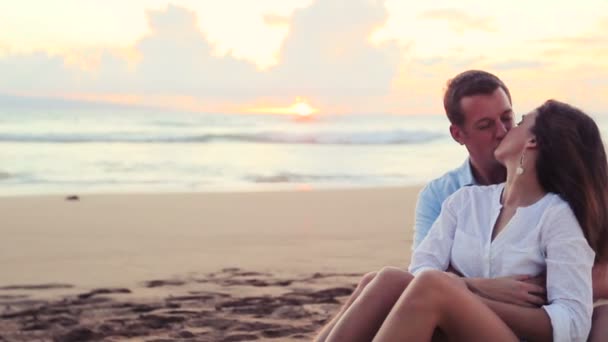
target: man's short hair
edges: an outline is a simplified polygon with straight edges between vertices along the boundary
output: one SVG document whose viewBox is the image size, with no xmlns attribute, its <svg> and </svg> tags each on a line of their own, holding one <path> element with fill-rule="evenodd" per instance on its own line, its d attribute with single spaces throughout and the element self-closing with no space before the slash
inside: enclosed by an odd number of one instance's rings
<svg viewBox="0 0 608 342">
<path fill-rule="evenodd" d="M 465 117 L 460 104 L 462 98 L 477 95 L 491 95 L 499 87 L 505 92 L 511 104 L 512 104 L 511 96 L 509 91 L 505 84 L 496 76 L 488 72 L 479 70 L 468 70 L 457 75 L 448 81 L 446 90 L 444 94 L 444 108 L 447 116 L 452 124 L 460 126 L 464 123 Z"/>
</svg>

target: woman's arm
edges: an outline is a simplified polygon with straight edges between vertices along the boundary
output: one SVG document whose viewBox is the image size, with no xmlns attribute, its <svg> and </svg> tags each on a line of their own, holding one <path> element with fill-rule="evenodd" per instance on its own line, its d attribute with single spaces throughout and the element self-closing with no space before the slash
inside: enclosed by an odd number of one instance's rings
<svg viewBox="0 0 608 342">
<path fill-rule="evenodd" d="M 440 213 L 427 235 L 413 253 L 409 268 L 409 272 L 415 275 L 425 270 L 431 269 L 445 271 L 449 265 L 452 246 L 456 229 L 457 220 L 454 205 L 459 199 L 462 201 L 462 189 L 461 189 L 446 199 L 442 205 Z"/>
<path fill-rule="evenodd" d="M 568 205 L 553 207 L 546 213 L 547 217 L 544 221 L 541 233 L 541 242 L 547 266 L 547 297 L 549 304 L 539 308 L 527 308 L 486 299 L 482 300 L 499 315 L 513 330 L 521 338 L 533 341 L 537 339 L 541 340 L 550 339 L 554 341 L 586 341 L 591 325 L 591 318 L 593 309 L 591 271 L 595 255 L 589 246 L 576 219 Z"/>
</svg>

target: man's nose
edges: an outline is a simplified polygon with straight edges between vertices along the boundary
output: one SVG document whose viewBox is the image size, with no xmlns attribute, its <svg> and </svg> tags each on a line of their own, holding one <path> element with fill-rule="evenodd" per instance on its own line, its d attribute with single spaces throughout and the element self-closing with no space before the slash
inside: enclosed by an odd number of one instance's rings
<svg viewBox="0 0 608 342">
<path fill-rule="evenodd" d="M 497 130 L 496 137 L 500 139 L 501 139 L 505 136 L 508 131 L 508 127 L 506 126 L 504 122 L 500 121 L 497 125 Z"/>
</svg>

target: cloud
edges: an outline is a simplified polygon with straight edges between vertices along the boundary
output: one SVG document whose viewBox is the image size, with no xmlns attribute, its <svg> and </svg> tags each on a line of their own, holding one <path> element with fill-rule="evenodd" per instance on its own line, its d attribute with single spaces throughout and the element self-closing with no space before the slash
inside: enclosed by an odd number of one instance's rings
<svg viewBox="0 0 608 342">
<path fill-rule="evenodd" d="M 569 37 L 565 38 L 558 38 L 544 41 L 539 43 L 542 55 L 546 58 L 556 59 L 561 57 L 565 61 L 571 63 L 574 61 L 585 64 L 606 65 L 608 54 L 608 38 L 596 37 Z"/>
<path fill-rule="evenodd" d="M 497 30 L 493 22 L 489 18 L 476 17 L 457 9 L 437 9 L 423 12 L 418 17 L 422 19 L 429 20 L 443 21 L 447 22 L 451 29 L 458 33 L 462 33 L 466 31 L 473 30 L 489 32 L 495 32 Z"/>
<path fill-rule="evenodd" d="M 8 44 L 6 44 L 1 41 L 0 42 L 0 57 L 1 57 L 10 53 L 10 50 Z"/>
<path fill-rule="evenodd" d="M 214 54 L 215 47 L 199 29 L 195 12 L 171 4 L 164 9 L 146 11 L 150 31 L 135 43 L 133 49 L 138 56 L 136 61 L 130 61 L 108 49 L 99 51 L 94 70 L 88 70 L 66 63 L 67 57 L 41 53 L 0 56 L 0 92 L 44 95 L 66 92 L 110 94 L 129 94 L 147 97 L 181 97 L 203 102 L 218 99 L 232 103 L 247 102 L 260 97 L 269 98 L 303 96 L 329 101 L 335 97 L 372 96 L 388 93 L 398 66 L 401 52 L 395 42 L 372 44 L 369 38 L 374 31 L 386 22 L 388 15 L 383 2 L 363 0 L 318 0 L 309 7 L 295 11 L 290 21 L 269 14 L 263 18 L 269 24 L 289 24 L 289 33 L 278 53 L 279 59 L 277 66 L 261 71 L 251 62 L 235 58 L 229 53 L 218 56 Z"/>
<path fill-rule="evenodd" d="M 264 23 L 269 26 L 272 26 L 285 27 L 290 25 L 290 18 L 288 17 L 278 15 L 274 14 L 265 14 L 263 17 Z"/>
<path fill-rule="evenodd" d="M 584 59 L 588 62 L 595 64 L 604 64 L 608 55 L 608 18 L 602 18 L 596 22 L 592 29 L 586 31 L 575 35 L 548 38 L 544 39 L 532 40 L 531 42 L 539 46 L 544 56 L 552 58 L 562 56 L 568 59 L 572 59 L 579 60 Z"/>
<path fill-rule="evenodd" d="M 447 65 L 456 69 L 467 69 L 479 64 L 485 60 L 485 58 L 481 56 L 468 57 L 466 56 L 458 56 L 455 54 L 451 56 L 436 56 L 424 58 L 416 58 L 412 60 L 412 65 L 422 66 L 425 67 L 443 65 Z"/>
<path fill-rule="evenodd" d="M 319 96 L 347 96 L 376 95 L 388 92 L 400 61 L 401 51 L 395 42 L 387 42 L 377 47 L 369 41 L 374 31 L 388 20 L 388 14 L 382 3 L 359 0 L 319 0 L 308 8 L 296 11 L 293 16 L 289 34 L 282 47 L 279 54 L 280 63 L 269 72 L 269 88 L 289 96 L 314 93 Z"/>
<path fill-rule="evenodd" d="M 244 78 L 252 82 L 257 77 L 255 67 L 250 63 L 238 60 L 230 56 L 213 56 L 213 48 L 196 25 L 196 15 L 185 8 L 169 5 L 166 9 L 158 11 L 147 11 L 150 33 L 135 43 L 134 49 L 140 57 L 133 67 L 127 59 L 115 55 L 110 49 L 100 50 L 96 70 L 85 70 L 66 64 L 67 56 L 51 56 L 44 53 L 35 53 L 27 55 L 11 55 L 0 59 L 0 72 L 3 76 L 0 82 L 0 91 L 11 93 L 38 93 L 45 95 L 51 92 L 98 92 L 131 93 L 150 95 L 189 95 L 205 97 L 221 96 L 239 92 L 240 81 Z"/>
<path fill-rule="evenodd" d="M 5 91 L 9 90 L 13 93 L 18 93 L 27 94 L 58 89 L 63 89 L 67 91 L 72 90 L 77 83 L 78 79 L 78 70 L 71 68 L 65 64 L 64 59 L 59 56 L 55 56 L 42 52 L 27 54 L 10 54 L 0 58 L 0 89 Z"/>
<path fill-rule="evenodd" d="M 233 92 L 238 92 L 247 88 L 247 82 L 240 82 L 245 80 L 256 84 L 257 73 L 255 67 L 249 62 L 236 59 L 229 55 L 217 56 L 212 55 L 213 48 L 196 26 L 196 19 L 194 13 L 181 8 L 170 6 L 168 11 L 159 11 L 150 13 L 151 22 L 165 21 L 169 24 L 165 27 L 155 26 L 154 34 L 139 41 L 135 48 L 142 54 L 142 60 L 137 67 L 137 78 L 143 91 L 147 93 L 172 93 L 176 94 L 226 96 Z M 172 25 L 182 22 L 179 31 Z"/>
<path fill-rule="evenodd" d="M 602 45 L 608 43 L 608 37 L 592 36 L 574 36 L 572 37 L 565 37 L 553 38 L 534 40 L 531 42 L 541 44 L 550 45 L 554 45 L 572 47 L 587 47 L 591 45 Z"/>
<path fill-rule="evenodd" d="M 548 63 L 542 62 L 536 60 L 516 59 L 510 59 L 508 60 L 491 64 L 490 68 L 494 70 L 502 71 L 520 69 L 533 69 L 540 68 L 544 67 L 548 65 Z"/>
</svg>

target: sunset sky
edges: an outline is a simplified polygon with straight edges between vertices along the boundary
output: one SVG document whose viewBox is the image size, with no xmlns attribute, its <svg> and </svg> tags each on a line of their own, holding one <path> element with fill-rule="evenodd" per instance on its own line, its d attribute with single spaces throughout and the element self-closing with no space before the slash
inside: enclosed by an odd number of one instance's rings
<svg viewBox="0 0 608 342">
<path fill-rule="evenodd" d="M 608 114 L 608 0 L 494 2 L 490 1 L 320 0 L 176 0 L 171 2 L 158 0 L 60 0 L 54 1 L 0 0 L 0 94 L 30 97 L 53 97 L 82 100 L 104 101 L 210 112 L 287 112 L 303 108 L 320 113 L 376 113 L 425 114 L 442 113 L 441 95 L 448 78 L 465 69 L 476 68 L 495 72 L 511 89 L 516 111 L 528 111 L 550 97 L 567 101 L 593 113 Z"/>
</svg>

